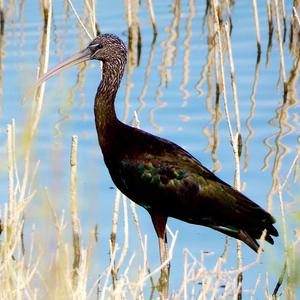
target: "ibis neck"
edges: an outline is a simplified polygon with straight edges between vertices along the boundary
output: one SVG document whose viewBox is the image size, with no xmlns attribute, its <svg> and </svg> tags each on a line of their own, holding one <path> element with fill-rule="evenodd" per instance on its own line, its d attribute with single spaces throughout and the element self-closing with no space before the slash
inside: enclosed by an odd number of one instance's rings
<svg viewBox="0 0 300 300">
<path fill-rule="evenodd" d="M 113 140 L 116 135 L 116 131 L 121 123 L 117 118 L 114 105 L 116 96 L 124 71 L 125 63 L 121 61 L 114 61 L 113 63 L 107 62 L 103 62 L 102 75 L 102 80 L 98 88 L 95 100 L 94 109 L 95 117 L 95 121 L 100 145 L 104 153 L 105 148 L 109 148 Z"/>
</svg>

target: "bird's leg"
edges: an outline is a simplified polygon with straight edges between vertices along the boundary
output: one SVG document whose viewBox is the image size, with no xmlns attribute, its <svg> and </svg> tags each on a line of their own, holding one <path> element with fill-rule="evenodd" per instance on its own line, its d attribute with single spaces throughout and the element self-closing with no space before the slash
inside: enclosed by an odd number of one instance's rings
<svg viewBox="0 0 300 300">
<path fill-rule="evenodd" d="M 151 216 L 154 227 L 158 237 L 159 244 L 160 258 L 161 264 L 163 264 L 168 258 L 168 251 L 167 240 L 166 229 L 167 217 L 156 213 L 151 212 Z M 168 295 L 169 278 L 170 270 L 170 263 L 169 263 L 161 269 L 161 272 L 159 280 L 158 289 L 161 295 L 162 300 L 163 299 L 167 299 Z"/>
</svg>

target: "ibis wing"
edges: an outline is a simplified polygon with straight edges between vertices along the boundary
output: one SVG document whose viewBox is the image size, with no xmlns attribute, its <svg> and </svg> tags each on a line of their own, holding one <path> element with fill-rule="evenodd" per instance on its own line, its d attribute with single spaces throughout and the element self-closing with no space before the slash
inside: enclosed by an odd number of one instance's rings
<svg viewBox="0 0 300 300">
<path fill-rule="evenodd" d="M 118 188 L 133 201 L 150 211 L 157 211 L 161 214 L 179 219 L 191 223 L 210 227 L 244 241 L 255 250 L 257 250 L 257 244 L 254 240 L 259 238 L 265 228 L 268 232 L 266 238 L 269 242 L 273 242 L 271 235 L 278 235 L 277 231 L 272 224 L 276 222 L 271 215 L 244 195 L 220 179 L 206 168 L 188 152 L 175 144 L 159 138 L 148 135 L 149 140 L 148 144 L 146 138 L 135 140 L 134 152 L 126 151 L 127 154 L 120 157 L 116 160 L 117 166 L 111 169 L 116 170 L 117 174 L 111 173 L 113 179 Z M 126 141 L 126 145 L 130 145 L 131 141 Z"/>
</svg>

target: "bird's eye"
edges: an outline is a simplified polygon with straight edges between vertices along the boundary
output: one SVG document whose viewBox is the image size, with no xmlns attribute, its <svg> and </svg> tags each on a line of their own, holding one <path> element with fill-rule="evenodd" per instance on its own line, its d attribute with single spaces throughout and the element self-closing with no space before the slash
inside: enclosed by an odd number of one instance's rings
<svg viewBox="0 0 300 300">
<path fill-rule="evenodd" d="M 95 51 L 100 49 L 104 47 L 103 46 L 102 44 L 92 44 L 94 45 L 90 45 L 90 49 L 95 50 Z"/>
</svg>

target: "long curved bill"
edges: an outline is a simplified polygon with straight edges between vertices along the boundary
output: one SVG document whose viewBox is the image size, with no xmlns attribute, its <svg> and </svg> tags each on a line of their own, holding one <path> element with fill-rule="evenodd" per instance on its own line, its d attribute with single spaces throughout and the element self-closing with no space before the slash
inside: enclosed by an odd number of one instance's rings
<svg viewBox="0 0 300 300">
<path fill-rule="evenodd" d="M 40 86 L 39 85 L 53 76 L 60 73 L 62 71 L 74 65 L 90 60 L 92 54 L 89 48 L 86 48 L 81 51 L 75 54 L 69 58 L 62 62 L 57 65 L 39 78 L 36 83 L 36 86 Z"/>
</svg>

